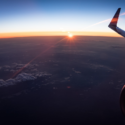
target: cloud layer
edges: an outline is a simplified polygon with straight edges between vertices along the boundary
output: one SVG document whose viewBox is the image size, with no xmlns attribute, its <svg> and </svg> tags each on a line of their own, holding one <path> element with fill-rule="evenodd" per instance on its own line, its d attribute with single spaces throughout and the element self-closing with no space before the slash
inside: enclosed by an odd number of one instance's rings
<svg viewBox="0 0 125 125">
<path fill-rule="evenodd" d="M 6 80 L 0 79 L 0 87 L 5 86 L 15 85 L 16 84 L 20 82 L 23 82 L 37 79 L 38 77 L 42 77 L 48 75 L 52 75 L 50 74 L 49 74 L 38 71 L 37 67 L 39 66 L 36 64 L 31 64 L 27 67 L 26 67 L 24 71 L 16 76 L 17 77 L 12 79 L 12 78 Z M 5 72 L 15 72 L 17 71 L 24 66 L 24 64 L 20 64 L 14 63 L 13 65 L 9 66 L 7 65 L 0 68 L 0 70 L 3 70 Z"/>
</svg>

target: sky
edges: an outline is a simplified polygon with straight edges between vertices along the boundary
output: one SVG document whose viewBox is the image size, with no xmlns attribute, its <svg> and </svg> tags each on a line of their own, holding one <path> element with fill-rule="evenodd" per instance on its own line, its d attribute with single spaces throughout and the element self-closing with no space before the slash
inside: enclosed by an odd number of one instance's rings
<svg viewBox="0 0 125 125">
<path fill-rule="evenodd" d="M 24 32 L 36 32 L 57 31 L 65 32 L 72 31 L 93 32 L 113 32 L 112 30 L 108 28 L 108 23 L 109 25 L 110 20 L 104 22 L 97 25 L 92 25 L 100 22 L 112 18 L 119 7 L 121 7 L 121 13 L 125 13 L 125 0 L 0 0 L 0 33 Z M 119 20 L 118 25 L 120 28 L 125 29 L 125 15 L 121 15 Z"/>
</svg>

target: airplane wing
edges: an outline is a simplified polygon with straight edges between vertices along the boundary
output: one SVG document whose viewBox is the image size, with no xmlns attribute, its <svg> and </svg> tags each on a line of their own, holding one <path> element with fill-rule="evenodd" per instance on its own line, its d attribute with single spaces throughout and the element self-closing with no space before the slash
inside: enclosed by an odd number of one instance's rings
<svg viewBox="0 0 125 125">
<path fill-rule="evenodd" d="M 124 37 L 125 37 L 125 31 L 121 29 L 118 27 L 117 28 L 117 24 L 120 12 L 121 8 L 118 8 L 118 9 L 110 23 L 108 27 L 115 31 L 116 32 Z"/>
<path fill-rule="evenodd" d="M 110 23 L 108 27 L 115 31 L 116 32 L 124 37 L 125 37 L 125 31 L 121 29 L 118 27 L 117 28 L 117 24 L 120 12 L 121 8 L 118 8 L 118 9 Z M 122 112 L 124 115 L 125 117 L 125 85 L 124 85 L 121 91 L 120 98 L 120 105 Z"/>
</svg>

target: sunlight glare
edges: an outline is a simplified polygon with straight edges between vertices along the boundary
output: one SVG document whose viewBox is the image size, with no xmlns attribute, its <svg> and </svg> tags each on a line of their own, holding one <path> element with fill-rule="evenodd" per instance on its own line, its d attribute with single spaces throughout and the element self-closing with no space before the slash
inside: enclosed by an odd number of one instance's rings
<svg viewBox="0 0 125 125">
<path fill-rule="evenodd" d="M 74 36 L 71 34 L 68 35 L 70 38 Z"/>
</svg>

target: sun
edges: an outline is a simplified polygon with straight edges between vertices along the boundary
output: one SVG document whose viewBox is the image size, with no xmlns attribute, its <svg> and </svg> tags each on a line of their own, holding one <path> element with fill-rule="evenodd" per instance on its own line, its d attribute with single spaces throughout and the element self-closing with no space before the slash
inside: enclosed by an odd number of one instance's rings
<svg viewBox="0 0 125 125">
<path fill-rule="evenodd" d="M 72 34 L 68 34 L 68 35 L 70 38 L 74 36 Z"/>
</svg>

